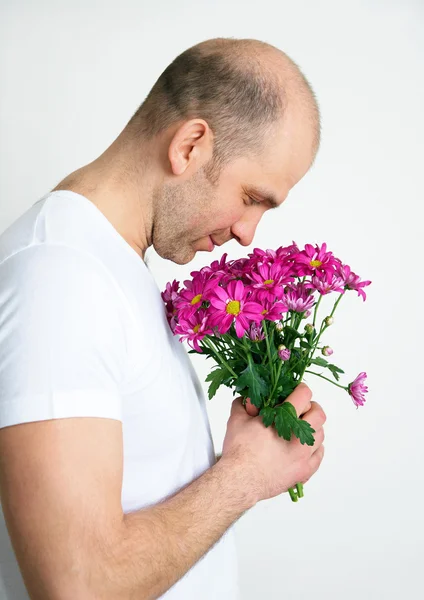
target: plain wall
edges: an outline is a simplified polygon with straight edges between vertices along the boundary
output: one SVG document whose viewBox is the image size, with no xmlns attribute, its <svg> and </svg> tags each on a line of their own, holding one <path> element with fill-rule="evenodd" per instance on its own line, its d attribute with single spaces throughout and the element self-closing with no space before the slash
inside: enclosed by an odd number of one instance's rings
<svg viewBox="0 0 424 600">
<path fill-rule="evenodd" d="M 416 598 L 420 595 L 423 552 L 423 401 L 421 388 L 423 329 L 420 312 L 423 295 L 422 217 L 418 212 L 423 199 L 422 172 L 424 141 L 424 5 L 422 0 L 343 2 L 330 1 L 242 0 L 184 2 L 106 1 L 2 0 L 0 8 L 0 232 L 70 172 L 95 159 L 114 140 L 169 62 L 189 46 L 212 37 L 252 37 L 271 43 L 287 52 L 300 66 L 316 92 L 322 113 L 322 144 L 315 165 L 290 194 L 282 209 L 265 214 L 251 247 L 245 249 L 233 241 L 209 254 L 199 252 L 191 263 L 180 267 L 149 250 L 149 265 L 161 289 L 173 278 L 183 281 L 194 270 L 228 252 L 230 258 L 243 257 L 255 247 L 272 248 L 292 243 L 327 243 L 330 249 L 364 279 L 372 279 L 365 304 L 353 291 L 341 301 L 334 324 L 324 339 L 335 349 L 331 361 L 345 370 L 344 385 L 366 370 L 369 392 L 365 406 L 356 410 L 346 392 L 312 375 L 305 379 L 327 413 L 325 457 L 317 474 L 305 485 L 305 497 L 294 505 L 287 494 L 260 503 L 236 523 L 243 599 L 339 600 Z M 222 446 L 232 399 L 230 390 L 223 388 L 207 405 L 217 452 Z M 190 355 L 202 382 L 212 365 L 202 357 Z"/>
</svg>

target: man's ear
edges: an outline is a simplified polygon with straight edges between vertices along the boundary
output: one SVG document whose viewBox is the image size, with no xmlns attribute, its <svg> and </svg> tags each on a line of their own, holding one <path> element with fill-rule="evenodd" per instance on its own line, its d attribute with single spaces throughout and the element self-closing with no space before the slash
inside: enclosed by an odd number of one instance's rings
<svg viewBox="0 0 424 600">
<path fill-rule="evenodd" d="M 212 156 L 212 133 L 206 121 L 199 119 L 192 119 L 182 124 L 176 131 L 173 136 L 168 149 L 168 157 L 170 164 L 171 170 L 174 175 L 183 175 L 188 169 L 196 170 L 209 161 Z"/>
</svg>

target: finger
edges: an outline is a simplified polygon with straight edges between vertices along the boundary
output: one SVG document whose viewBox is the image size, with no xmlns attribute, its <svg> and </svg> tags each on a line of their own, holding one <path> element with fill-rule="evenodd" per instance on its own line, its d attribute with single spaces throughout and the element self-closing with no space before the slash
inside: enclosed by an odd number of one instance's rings
<svg viewBox="0 0 424 600">
<path fill-rule="evenodd" d="M 309 471 L 308 476 L 300 481 L 303 484 L 307 483 L 309 480 L 319 468 L 322 462 L 324 455 L 324 447 L 322 444 L 317 450 L 317 451 L 312 454 L 309 460 Z"/>
<path fill-rule="evenodd" d="M 312 472 L 311 472 L 310 476 L 316 472 L 321 464 L 322 461 L 324 456 L 324 445 L 321 445 L 317 450 L 317 451 L 312 454 L 309 460 L 310 467 Z"/>
<path fill-rule="evenodd" d="M 297 416 L 299 417 L 303 414 L 309 411 L 311 407 L 311 403 L 312 393 L 311 389 L 302 381 L 289 396 L 285 399 L 292 404 L 296 410 Z"/>
<path fill-rule="evenodd" d="M 306 413 L 302 414 L 300 418 L 306 421 L 316 430 L 322 427 L 326 421 L 327 418 L 325 413 L 320 404 L 314 401 L 311 401 L 311 407 Z"/>
<path fill-rule="evenodd" d="M 251 398 L 246 398 L 246 402 L 245 409 L 247 413 L 251 416 L 255 417 L 256 416 L 259 414 L 259 409 L 254 405 L 252 403 L 250 399 Z"/>
<path fill-rule="evenodd" d="M 231 408 L 231 415 L 238 413 L 241 414 L 245 415 L 246 411 L 244 406 L 242 402 L 242 397 L 238 397 L 233 400 Z"/>
</svg>

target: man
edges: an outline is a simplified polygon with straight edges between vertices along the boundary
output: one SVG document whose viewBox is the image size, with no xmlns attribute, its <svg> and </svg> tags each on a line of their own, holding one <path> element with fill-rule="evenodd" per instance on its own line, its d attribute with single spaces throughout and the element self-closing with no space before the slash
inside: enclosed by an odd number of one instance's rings
<svg viewBox="0 0 424 600">
<path fill-rule="evenodd" d="M 16 558 L 2 569 L 5 599 L 71 600 L 177 599 L 237 599 L 237 564 L 232 524 L 260 500 L 280 495 L 297 482 L 306 482 L 322 463 L 325 414 L 302 383 L 289 398 L 297 410 L 316 430 L 314 447 L 304 447 L 294 438 L 289 444 L 255 417 L 258 410 L 249 403 L 245 411 L 240 398 L 233 401 L 220 461 L 216 460 L 202 389 L 185 350 L 168 327 L 159 290 L 143 260 L 146 249 L 152 245 L 159 255 L 178 264 L 187 264 L 199 250 L 209 250 L 235 237 L 244 247 L 252 243 L 257 224 L 266 210 L 282 205 L 290 190 L 310 168 L 319 146 L 319 114 L 312 90 L 296 65 L 285 54 L 264 42 L 223 38 L 205 41 L 179 55 L 160 77 L 146 99 L 111 146 L 94 161 L 69 175 L 18 219 L 0 236 L 0 476 L 3 513 Z"/>
</svg>

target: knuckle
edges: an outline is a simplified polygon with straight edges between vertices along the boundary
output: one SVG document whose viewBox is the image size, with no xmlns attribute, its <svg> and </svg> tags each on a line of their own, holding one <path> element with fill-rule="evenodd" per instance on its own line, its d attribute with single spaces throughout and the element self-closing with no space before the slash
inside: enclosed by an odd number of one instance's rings
<svg viewBox="0 0 424 600">
<path fill-rule="evenodd" d="M 311 401 L 312 395 L 312 391 L 303 381 L 300 385 L 302 386 L 301 390 L 304 397 L 309 401 Z"/>
</svg>

